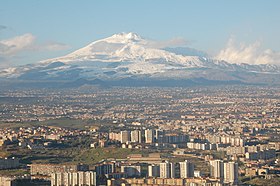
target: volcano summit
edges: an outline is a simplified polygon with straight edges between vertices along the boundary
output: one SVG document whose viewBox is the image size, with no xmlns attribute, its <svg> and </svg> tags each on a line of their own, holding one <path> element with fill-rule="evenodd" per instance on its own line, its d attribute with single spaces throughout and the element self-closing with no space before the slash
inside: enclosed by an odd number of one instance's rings
<svg viewBox="0 0 280 186">
<path fill-rule="evenodd" d="M 264 65 L 252 65 L 240 62 L 239 64 L 233 64 L 226 61 L 214 59 L 202 52 L 188 47 L 182 48 L 160 48 L 155 45 L 153 41 L 147 40 L 135 33 L 119 33 L 107 38 L 95 41 L 84 47 L 64 56 L 41 61 L 37 63 L 3 69 L 0 72 L 0 76 L 2 80 L 9 79 L 25 81 L 76 81 L 81 79 L 85 80 L 85 83 L 98 79 L 104 82 L 119 81 L 126 79 L 137 81 L 156 81 L 183 81 L 195 83 L 208 82 L 225 83 L 233 82 L 237 83 L 270 84 L 279 84 L 280 74 L 280 67 L 276 65 L 262 64 Z"/>
</svg>

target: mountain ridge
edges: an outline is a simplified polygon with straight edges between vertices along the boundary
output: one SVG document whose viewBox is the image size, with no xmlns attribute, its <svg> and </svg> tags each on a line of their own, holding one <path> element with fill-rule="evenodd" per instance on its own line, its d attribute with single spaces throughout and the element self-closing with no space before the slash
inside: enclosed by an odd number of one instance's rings
<svg viewBox="0 0 280 186">
<path fill-rule="evenodd" d="M 232 64 L 222 60 L 217 60 L 211 58 L 201 51 L 189 48 L 184 51 L 182 47 L 177 49 L 175 48 L 160 48 L 155 46 L 155 42 L 147 40 L 137 34 L 131 33 L 125 33 L 115 34 L 109 37 L 95 41 L 84 47 L 64 56 L 41 61 L 37 63 L 4 69 L 0 71 L 0 78 L 11 79 L 40 80 L 65 80 L 74 81 L 82 78 L 87 80 L 98 79 L 107 81 L 116 80 L 120 80 L 126 78 L 141 79 L 143 78 L 157 80 L 166 80 L 170 79 L 177 80 L 183 80 L 199 78 L 203 78 L 212 81 L 236 81 L 246 83 L 276 83 L 280 76 L 280 67 L 277 65 L 252 65 L 244 63 L 236 64 Z"/>
</svg>

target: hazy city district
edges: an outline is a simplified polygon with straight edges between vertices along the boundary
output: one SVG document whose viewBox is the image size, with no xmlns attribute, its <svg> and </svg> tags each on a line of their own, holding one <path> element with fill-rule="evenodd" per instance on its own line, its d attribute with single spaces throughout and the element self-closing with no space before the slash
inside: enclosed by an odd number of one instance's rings
<svg viewBox="0 0 280 186">
<path fill-rule="evenodd" d="M 70 185 L 89 186 L 102 185 L 115 186 L 119 185 L 128 186 L 168 185 L 207 186 L 242 185 L 279 185 L 280 179 L 280 164 L 279 160 L 280 138 L 280 87 L 244 86 L 222 86 L 175 88 L 116 88 L 105 88 L 90 86 L 85 86 L 74 89 L 55 89 L 0 90 L 0 186 L 24 185 L 29 186 L 55 186 Z"/>
</svg>

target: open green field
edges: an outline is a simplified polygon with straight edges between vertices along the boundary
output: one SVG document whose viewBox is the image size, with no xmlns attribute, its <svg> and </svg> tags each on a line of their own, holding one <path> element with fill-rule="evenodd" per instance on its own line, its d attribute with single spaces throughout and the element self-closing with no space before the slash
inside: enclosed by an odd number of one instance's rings
<svg viewBox="0 0 280 186">
<path fill-rule="evenodd" d="M 117 148 L 111 147 L 106 148 L 78 148 L 56 149 L 30 150 L 24 149 L 13 153 L 13 155 L 22 159 L 21 163 L 28 163 L 26 164 L 35 163 L 64 163 L 68 164 L 75 163 L 82 163 L 92 165 L 104 159 L 112 158 L 121 159 L 125 158 L 130 154 L 138 153 L 142 153 L 142 150 L 130 149 Z"/>
<path fill-rule="evenodd" d="M 184 154 L 186 155 L 176 156 L 175 157 L 170 159 L 172 162 L 181 162 L 187 160 L 193 163 L 195 167 L 195 171 L 196 170 L 202 171 L 205 174 L 210 174 L 210 168 L 204 160 L 204 159 L 199 158 L 194 155 L 188 154 Z"/>
<path fill-rule="evenodd" d="M 113 158 L 116 159 L 124 159 L 130 154 L 140 154 L 142 153 L 141 150 L 135 149 L 129 149 L 117 148 L 113 148 L 109 147 L 111 148 L 100 148 L 84 150 L 80 152 L 78 156 L 75 157 L 74 161 L 88 163 L 96 163 L 102 160 L 103 159 Z"/>
<path fill-rule="evenodd" d="M 12 169 L 8 170 L 0 170 L 0 175 L 9 176 L 18 176 L 26 174 L 30 174 L 28 173 L 30 172 L 25 169 Z"/>
<path fill-rule="evenodd" d="M 259 178 L 255 178 L 249 181 L 245 182 L 247 184 L 253 186 L 279 186 L 280 184 L 280 178 L 278 177 L 276 178 L 269 179 Z"/>
</svg>

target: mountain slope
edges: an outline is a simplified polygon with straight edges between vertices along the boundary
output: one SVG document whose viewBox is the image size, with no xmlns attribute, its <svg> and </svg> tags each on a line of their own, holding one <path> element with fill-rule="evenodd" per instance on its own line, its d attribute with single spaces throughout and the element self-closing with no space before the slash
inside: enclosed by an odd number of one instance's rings
<svg viewBox="0 0 280 186">
<path fill-rule="evenodd" d="M 98 78 L 104 80 L 116 80 L 125 78 L 142 79 L 152 79 L 156 80 L 165 79 L 185 80 L 188 79 L 203 78 L 207 80 L 220 81 L 237 81 L 249 83 L 275 83 L 279 79 L 280 67 L 276 65 L 260 65 L 238 64 L 231 64 L 227 62 L 209 58 L 205 53 L 194 49 L 174 48 L 165 48 L 161 49 L 154 46 L 151 41 L 145 39 L 134 33 L 120 33 L 104 39 L 93 42 L 88 45 L 65 56 L 46 60 L 33 64 L 0 70 L 0 77 L 3 78 L 30 80 L 63 80 L 74 81 L 82 78 L 89 80 Z"/>
</svg>

